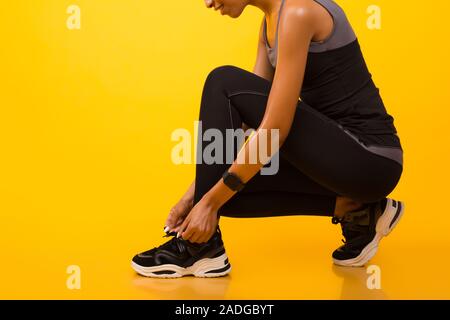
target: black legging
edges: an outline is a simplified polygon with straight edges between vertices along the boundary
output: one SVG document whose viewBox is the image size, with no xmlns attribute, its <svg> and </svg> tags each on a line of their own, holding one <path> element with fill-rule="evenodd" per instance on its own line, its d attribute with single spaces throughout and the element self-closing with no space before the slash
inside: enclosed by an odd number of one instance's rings
<svg viewBox="0 0 450 320">
<path fill-rule="evenodd" d="M 303 101 L 299 101 L 290 133 L 279 151 L 279 172 L 274 175 L 255 175 L 243 190 L 232 197 L 219 211 L 219 215 L 233 217 L 259 217 L 293 215 L 312 215 L 333 216 L 337 196 L 341 196 L 365 203 L 375 202 L 387 196 L 397 184 L 402 172 L 402 167 L 399 163 L 366 150 L 339 127 L 337 123 L 314 109 Z M 257 128 L 263 117 L 272 83 L 252 73 L 234 66 L 223 66 L 214 69 L 208 76 L 204 84 L 199 119 L 202 123 L 203 132 L 210 128 L 219 129 L 225 138 L 225 130 L 241 128 L 243 122 L 253 128 Z M 231 164 L 224 161 L 224 164 L 196 164 L 196 179 L 194 203 L 199 201 L 221 177 Z M 201 150 L 211 142 L 199 140 Z M 225 148 L 222 154 L 226 154 Z"/>
</svg>

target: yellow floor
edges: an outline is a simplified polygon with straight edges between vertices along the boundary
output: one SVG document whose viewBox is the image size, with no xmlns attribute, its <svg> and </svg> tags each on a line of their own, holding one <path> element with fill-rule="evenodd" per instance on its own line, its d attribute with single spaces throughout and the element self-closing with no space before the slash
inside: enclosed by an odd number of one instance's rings
<svg viewBox="0 0 450 320">
<path fill-rule="evenodd" d="M 448 242 L 438 245 L 423 239 L 416 241 L 407 241 L 408 218 L 406 214 L 404 219 L 389 237 L 383 240 L 380 252 L 369 264 L 379 266 L 381 273 L 381 289 L 367 289 L 367 268 L 346 268 L 334 266 L 329 256 L 340 240 L 338 227 L 332 226 L 328 219 L 311 217 L 294 217 L 242 220 L 223 218 L 221 222 L 227 251 L 233 268 L 230 276 L 211 279 L 188 277 L 180 279 L 154 279 L 137 276 L 129 266 L 129 259 L 136 250 L 145 249 L 157 243 L 162 233 L 157 235 L 145 234 L 131 238 L 122 237 L 125 229 L 134 227 L 138 233 L 157 228 L 144 225 L 140 221 L 120 223 L 104 220 L 104 226 L 95 231 L 92 225 L 82 232 L 76 234 L 71 230 L 61 231 L 53 240 L 49 239 L 44 245 L 39 238 L 32 238 L 27 248 L 21 248 L 19 252 L 10 252 L 15 243 L 10 243 L 2 260 L 0 280 L 2 284 L 0 298 L 21 298 L 96 299 L 100 298 L 125 299 L 446 299 L 450 298 L 450 274 L 446 260 L 449 250 Z M 66 267 L 76 263 L 81 269 L 81 290 L 69 290 L 66 286 Z M 91 244 L 84 247 L 77 246 L 77 240 Z"/>
</svg>

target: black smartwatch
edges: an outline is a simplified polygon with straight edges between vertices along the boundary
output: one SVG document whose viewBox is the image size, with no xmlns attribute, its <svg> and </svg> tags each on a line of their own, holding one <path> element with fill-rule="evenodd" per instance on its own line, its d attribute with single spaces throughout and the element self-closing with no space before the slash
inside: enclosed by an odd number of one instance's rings
<svg viewBox="0 0 450 320">
<path fill-rule="evenodd" d="M 231 190 L 239 192 L 240 191 L 245 187 L 245 185 L 240 179 L 240 178 L 233 174 L 228 171 L 226 171 L 222 176 L 224 184 L 228 186 Z"/>
</svg>

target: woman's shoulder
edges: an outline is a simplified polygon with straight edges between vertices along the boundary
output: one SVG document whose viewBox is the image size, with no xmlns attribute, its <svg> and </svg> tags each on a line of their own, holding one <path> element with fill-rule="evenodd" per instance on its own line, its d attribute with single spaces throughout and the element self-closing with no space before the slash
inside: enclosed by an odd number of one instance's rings
<svg viewBox="0 0 450 320">
<path fill-rule="evenodd" d="M 286 33 L 296 33 L 300 34 L 311 33 L 315 35 L 323 32 L 328 23 L 328 29 L 332 28 L 332 19 L 330 23 L 330 17 L 324 16 L 328 13 L 313 0 L 283 0 L 282 9 L 279 19 L 281 37 L 283 32 Z"/>
<path fill-rule="evenodd" d="M 313 0 L 291 0 L 289 1 L 283 0 L 284 2 L 283 7 L 280 18 L 280 23 L 283 22 L 290 25 L 299 25 L 313 22 L 316 17 L 317 13 L 315 6 L 314 8 Z"/>
<path fill-rule="evenodd" d="M 295 20 L 307 19 L 317 32 L 325 26 L 328 13 L 332 20 L 332 26 L 331 31 L 326 38 L 320 41 L 312 41 L 310 52 L 322 52 L 335 49 L 346 45 L 356 40 L 356 35 L 352 26 L 343 8 L 335 2 L 331 0 L 285 0 L 285 9 L 283 9 L 284 18 L 289 26 L 295 28 L 296 26 Z"/>
<path fill-rule="evenodd" d="M 316 22 L 323 20 L 324 15 L 326 15 L 326 11 L 324 11 L 324 7 L 316 2 L 315 0 L 284 0 L 283 8 L 280 19 L 288 24 L 295 25 L 299 25 L 307 23 L 311 24 L 320 25 Z"/>
</svg>

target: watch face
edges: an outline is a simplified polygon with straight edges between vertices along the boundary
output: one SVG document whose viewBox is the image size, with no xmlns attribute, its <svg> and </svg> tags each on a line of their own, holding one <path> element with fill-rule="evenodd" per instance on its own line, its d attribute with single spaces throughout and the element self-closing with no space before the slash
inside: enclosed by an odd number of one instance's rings
<svg viewBox="0 0 450 320">
<path fill-rule="evenodd" d="M 224 182 L 228 187 L 234 191 L 238 191 L 242 189 L 244 185 L 238 177 L 233 174 L 229 172 L 226 172 L 223 177 L 224 181 Z"/>
<path fill-rule="evenodd" d="M 236 176 L 232 175 L 229 175 L 228 177 L 229 181 L 233 188 L 233 189 L 237 189 L 237 188 L 239 184 L 238 180 L 237 180 Z"/>
</svg>

